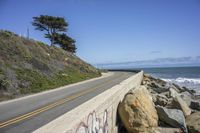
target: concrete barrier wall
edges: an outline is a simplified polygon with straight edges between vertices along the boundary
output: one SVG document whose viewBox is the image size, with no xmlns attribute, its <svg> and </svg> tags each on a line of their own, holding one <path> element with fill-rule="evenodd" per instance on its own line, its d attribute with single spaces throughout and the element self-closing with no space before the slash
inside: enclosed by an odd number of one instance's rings
<svg viewBox="0 0 200 133">
<path fill-rule="evenodd" d="M 137 88 L 140 86 L 143 76 L 143 72 L 140 72 L 123 81 L 119 84 L 109 89 L 93 98 L 77 107 L 70 111 L 44 126 L 33 132 L 38 133 L 97 133 L 95 132 L 104 133 L 113 133 L 117 132 L 117 108 L 119 104 L 123 99 L 125 95 L 129 90 L 133 88 Z"/>
</svg>

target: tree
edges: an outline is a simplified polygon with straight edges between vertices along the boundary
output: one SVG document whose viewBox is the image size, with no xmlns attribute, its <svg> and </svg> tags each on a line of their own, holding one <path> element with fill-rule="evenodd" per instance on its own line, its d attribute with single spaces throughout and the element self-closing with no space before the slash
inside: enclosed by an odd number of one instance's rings
<svg viewBox="0 0 200 133">
<path fill-rule="evenodd" d="M 51 46 L 55 44 L 55 37 L 58 33 L 67 31 L 67 28 L 68 24 L 65 20 L 65 19 L 61 17 L 57 17 L 45 15 L 41 15 L 38 17 L 33 17 L 33 20 L 32 25 L 36 27 L 35 29 L 38 30 L 47 32 L 45 34 L 45 38 L 46 38 L 50 39 L 51 45 Z"/>
<path fill-rule="evenodd" d="M 76 49 L 75 43 L 76 41 L 65 34 L 64 33 L 62 34 L 56 34 L 55 37 L 55 44 L 57 44 L 63 49 L 70 52 L 75 53 L 77 48 Z"/>
</svg>

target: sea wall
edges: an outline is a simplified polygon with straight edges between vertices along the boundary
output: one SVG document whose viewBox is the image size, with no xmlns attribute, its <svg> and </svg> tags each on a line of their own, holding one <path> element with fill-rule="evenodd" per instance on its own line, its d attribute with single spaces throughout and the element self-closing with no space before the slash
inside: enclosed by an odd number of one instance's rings
<svg viewBox="0 0 200 133">
<path fill-rule="evenodd" d="M 142 71 L 121 82 L 120 84 L 116 85 L 86 102 L 77 107 L 70 111 L 44 126 L 33 132 L 38 133 L 58 133 L 56 132 L 63 133 L 90 133 L 97 132 L 104 133 L 111 132 L 109 133 L 117 132 L 118 128 L 117 117 L 117 109 L 119 104 L 127 93 L 130 90 L 134 88 L 138 88 L 141 84 L 143 77 L 143 71 Z"/>
</svg>

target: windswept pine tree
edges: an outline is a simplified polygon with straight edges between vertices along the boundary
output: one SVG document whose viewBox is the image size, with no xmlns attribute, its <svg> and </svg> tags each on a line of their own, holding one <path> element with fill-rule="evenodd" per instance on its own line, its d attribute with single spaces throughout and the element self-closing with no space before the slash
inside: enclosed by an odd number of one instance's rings
<svg viewBox="0 0 200 133">
<path fill-rule="evenodd" d="M 57 17 L 45 15 L 41 15 L 38 17 L 33 17 L 33 20 L 32 25 L 36 27 L 35 29 L 37 30 L 44 31 L 45 31 L 45 38 L 46 38 L 50 39 L 51 45 L 51 46 L 55 44 L 55 39 L 54 39 L 56 34 L 58 34 L 58 33 L 67 31 L 67 28 L 68 24 L 65 20 L 65 19 L 61 17 Z"/>
<path fill-rule="evenodd" d="M 52 46 L 56 44 L 58 45 L 65 50 L 70 52 L 75 53 L 76 51 L 75 40 L 68 36 L 67 36 L 65 32 L 67 31 L 68 24 L 64 18 L 62 17 L 58 17 L 45 15 L 41 15 L 38 17 L 33 17 L 33 20 L 32 25 L 36 27 L 35 29 L 37 30 L 44 31 L 44 37 L 49 39 L 51 43 L 50 45 Z"/>
<path fill-rule="evenodd" d="M 71 38 L 65 34 L 64 33 L 62 34 L 56 34 L 55 39 L 55 43 L 57 44 L 63 49 L 70 52 L 75 53 L 77 48 L 76 48 L 75 44 L 75 40 Z"/>
</svg>

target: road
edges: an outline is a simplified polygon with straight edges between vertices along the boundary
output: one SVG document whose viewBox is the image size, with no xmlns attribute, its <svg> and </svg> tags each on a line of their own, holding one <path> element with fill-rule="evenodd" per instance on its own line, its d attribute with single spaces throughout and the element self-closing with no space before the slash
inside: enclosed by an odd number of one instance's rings
<svg viewBox="0 0 200 133">
<path fill-rule="evenodd" d="M 28 96 L 21 98 L 0 103 L 0 133 L 28 133 L 33 131 L 55 119 L 65 113 L 95 96 L 99 94 L 126 79 L 135 73 L 127 72 L 112 72 L 105 75 L 99 78 L 93 79 L 79 83 L 48 91 Z"/>
</svg>

